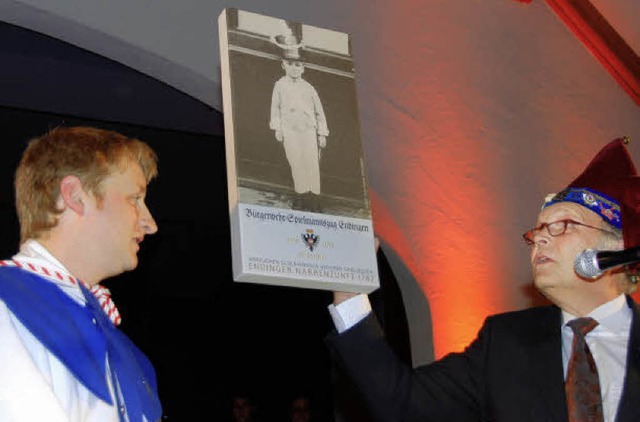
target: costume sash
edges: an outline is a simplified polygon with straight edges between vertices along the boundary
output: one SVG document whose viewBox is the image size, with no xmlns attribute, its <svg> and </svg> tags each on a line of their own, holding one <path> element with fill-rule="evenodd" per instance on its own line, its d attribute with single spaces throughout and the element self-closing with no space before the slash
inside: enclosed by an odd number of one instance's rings
<svg viewBox="0 0 640 422">
<path fill-rule="evenodd" d="M 22 323 L 52 354 L 56 356 L 85 387 L 106 403 L 113 404 L 106 377 L 106 357 L 108 352 L 110 368 L 122 394 L 128 417 L 131 422 L 143 421 L 143 414 L 149 422 L 161 419 L 162 411 L 158 396 L 154 369 L 144 354 L 121 332 L 113 324 L 104 312 L 95 296 L 85 287 L 79 284 L 87 302 L 86 306 L 81 306 L 56 286 L 37 275 L 16 267 L 1 267 L 0 272 L 0 297 L 11 311 Z"/>
</svg>

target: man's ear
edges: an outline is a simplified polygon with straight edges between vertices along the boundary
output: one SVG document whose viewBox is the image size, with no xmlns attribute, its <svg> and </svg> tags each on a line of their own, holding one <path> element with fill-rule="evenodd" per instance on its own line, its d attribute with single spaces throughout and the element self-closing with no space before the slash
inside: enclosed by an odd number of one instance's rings
<svg viewBox="0 0 640 422">
<path fill-rule="evenodd" d="M 62 202 L 62 208 L 68 208 L 80 215 L 84 215 L 84 209 L 85 205 L 83 201 L 84 196 L 86 195 L 80 180 L 77 176 L 69 175 L 64 177 L 60 183 L 60 199 Z"/>
</svg>

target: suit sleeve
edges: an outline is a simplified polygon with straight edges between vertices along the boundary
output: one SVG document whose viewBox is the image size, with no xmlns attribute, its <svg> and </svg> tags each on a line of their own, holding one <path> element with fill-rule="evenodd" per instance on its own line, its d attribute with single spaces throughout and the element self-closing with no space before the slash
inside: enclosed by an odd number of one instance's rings
<svg viewBox="0 0 640 422">
<path fill-rule="evenodd" d="M 481 335 L 462 353 L 451 354 L 436 362 L 413 369 L 402 362 L 388 345 L 378 322 L 372 313 L 367 318 L 342 334 L 333 333 L 327 337 L 327 343 L 337 364 L 353 381 L 360 391 L 367 406 L 378 422 L 418 421 L 443 422 L 455 422 L 478 421 L 482 413 L 480 376 L 484 349 Z"/>
</svg>

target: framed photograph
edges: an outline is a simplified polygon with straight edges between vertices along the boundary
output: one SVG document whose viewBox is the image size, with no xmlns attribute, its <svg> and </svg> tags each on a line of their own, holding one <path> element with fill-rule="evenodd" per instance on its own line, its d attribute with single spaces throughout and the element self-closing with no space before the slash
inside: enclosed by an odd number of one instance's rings
<svg viewBox="0 0 640 422">
<path fill-rule="evenodd" d="M 333 290 L 368 292 L 375 290 L 379 285 L 366 171 L 360 130 L 355 71 L 349 34 L 245 11 L 229 7 L 219 17 L 222 93 L 234 270 L 234 280 L 241 281 Z"/>
</svg>

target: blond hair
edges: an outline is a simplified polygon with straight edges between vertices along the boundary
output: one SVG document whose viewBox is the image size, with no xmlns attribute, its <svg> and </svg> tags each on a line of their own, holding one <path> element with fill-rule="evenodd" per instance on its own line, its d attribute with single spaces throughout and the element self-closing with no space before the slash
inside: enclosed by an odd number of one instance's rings
<svg viewBox="0 0 640 422">
<path fill-rule="evenodd" d="M 117 170 L 123 170 L 131 163 L 139 164 L 148 184 L 157 174 L 157 157 L 154 151 L 145 143 L 137 139 L 128 137 L 113 131 L 89 127 L 57 127 L 43 135 L 30 140 L 15 173 L 15 190 L 16 210 L 20 225 L 20 233 L 21 243 L 30 238 L 38 238 L 57 225 L 59 215 L 63 211 L 56 206 L 60 193 L 60 183 L 65 176 L 72 175 L 78 177 L 85 191 L 95 196 L 100 205 L 103 198 L 102 181 Z"/>
</svg>

